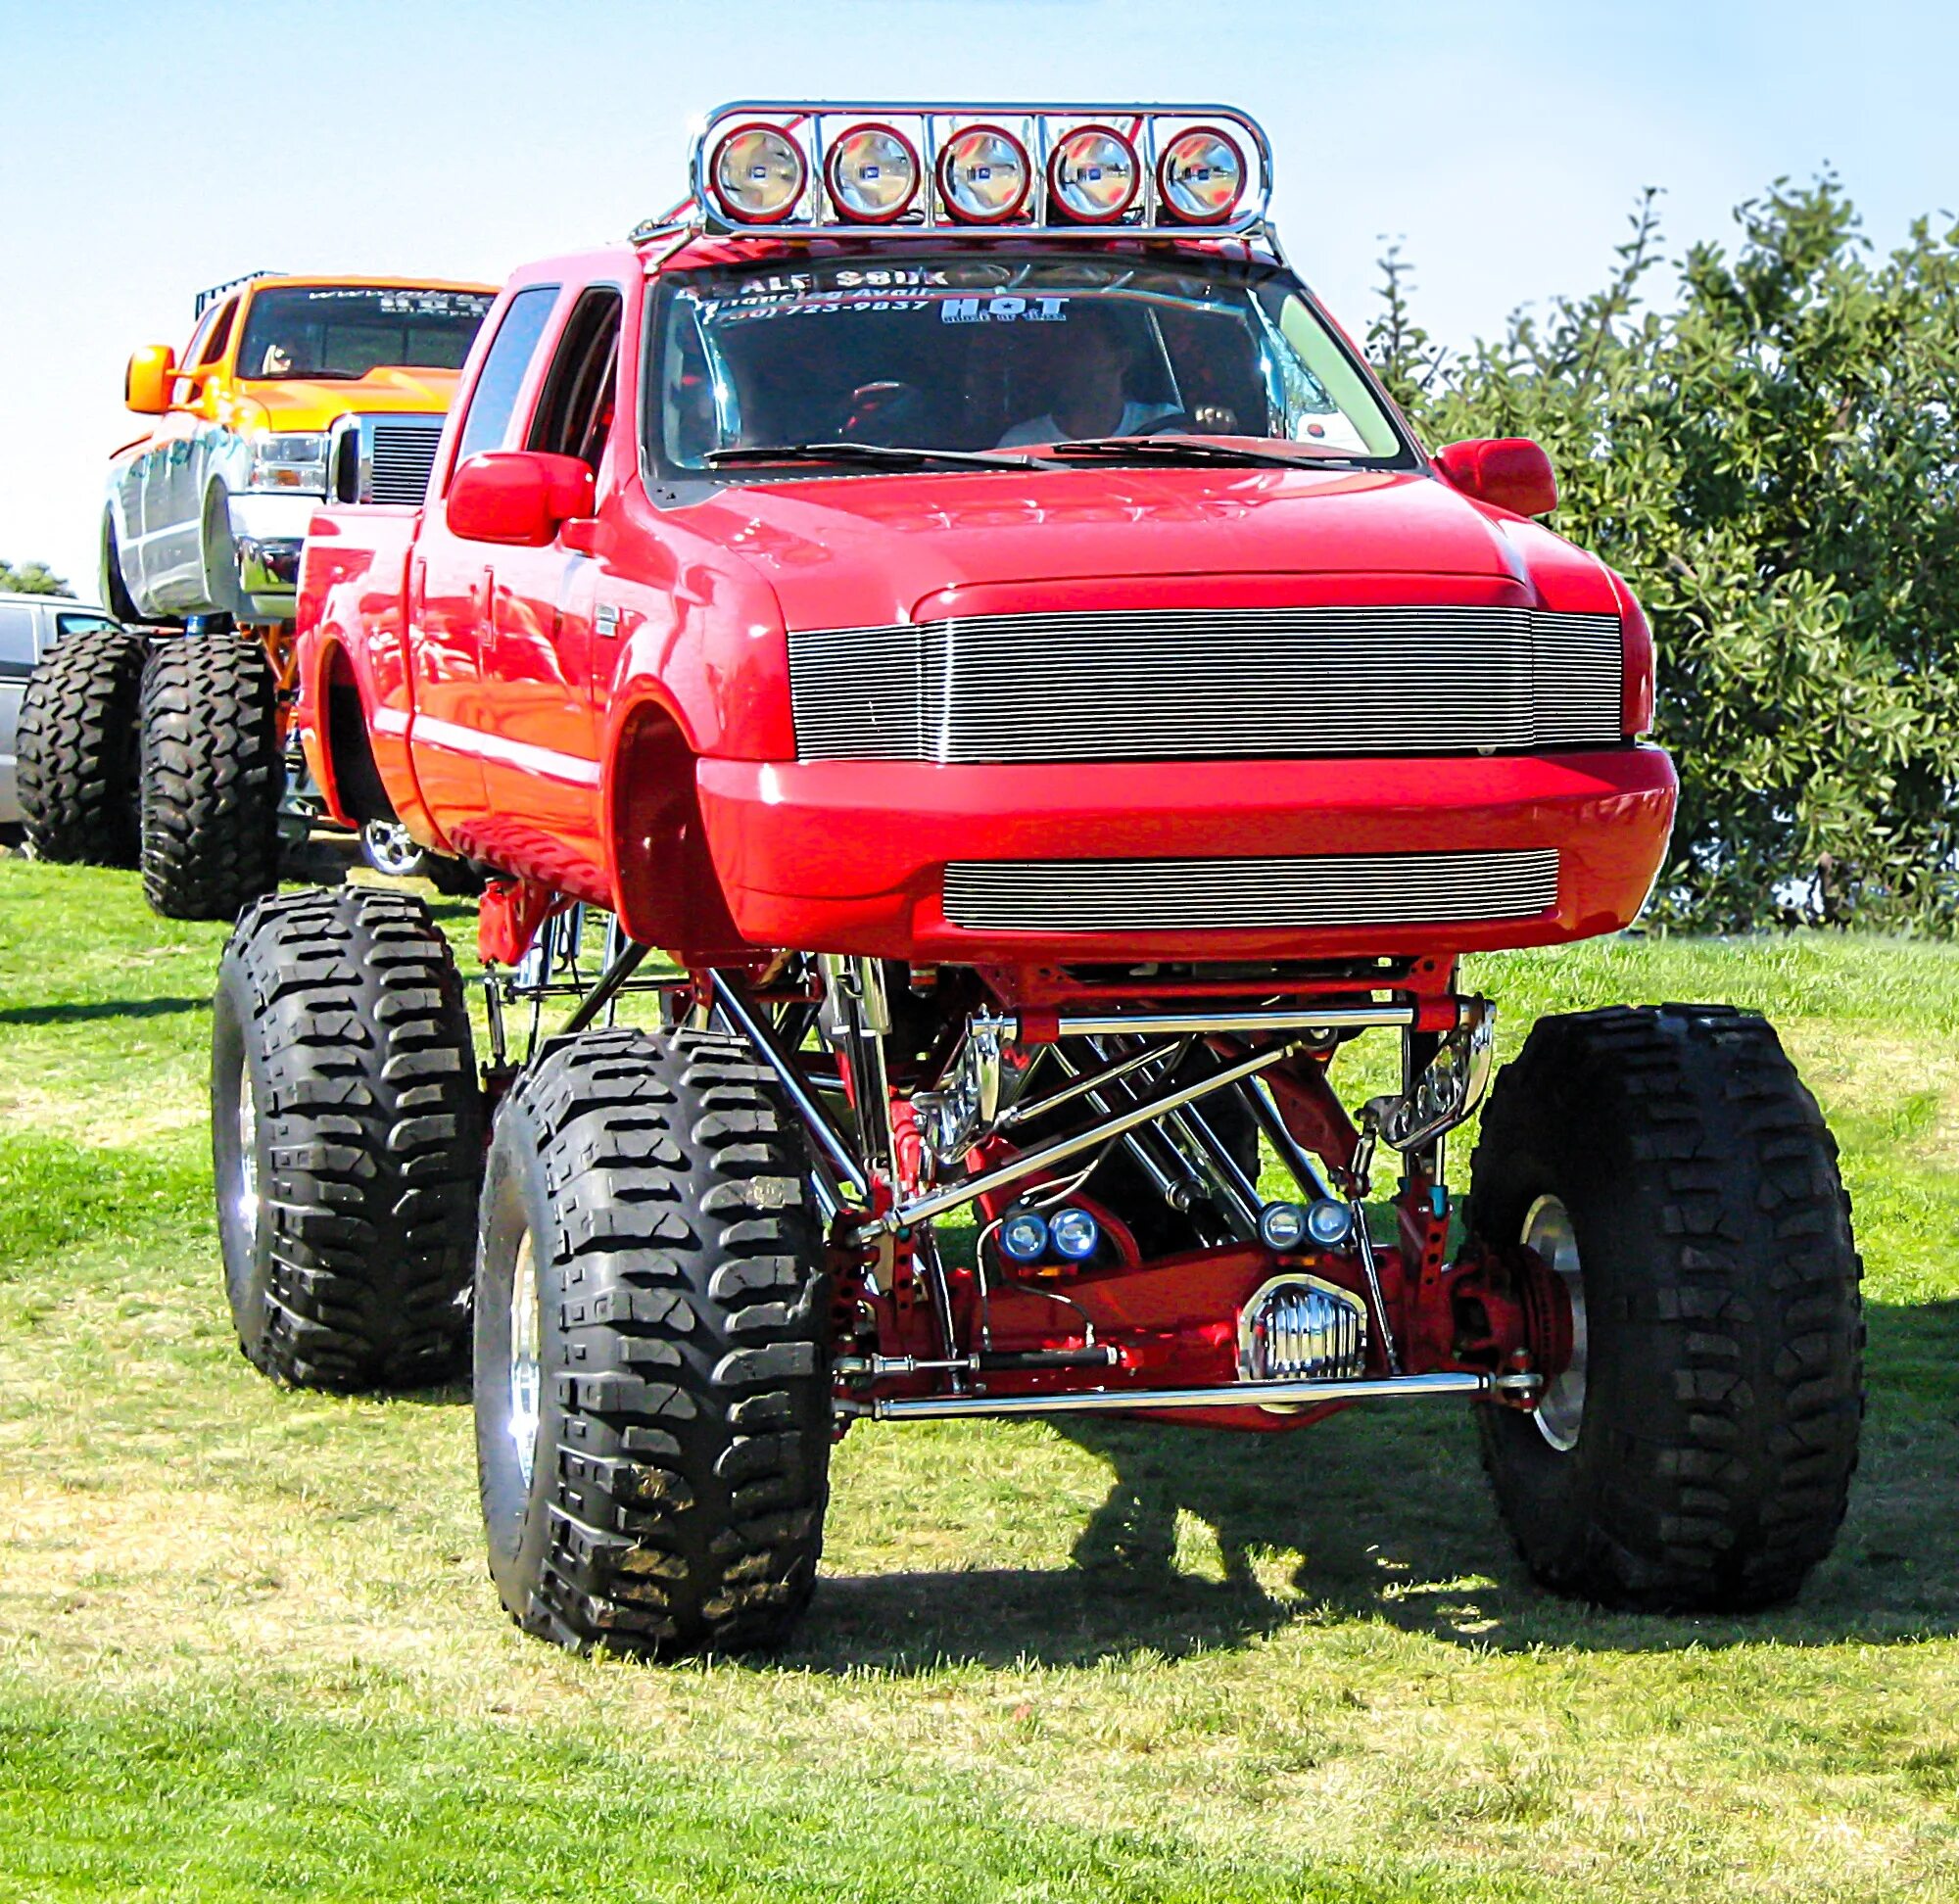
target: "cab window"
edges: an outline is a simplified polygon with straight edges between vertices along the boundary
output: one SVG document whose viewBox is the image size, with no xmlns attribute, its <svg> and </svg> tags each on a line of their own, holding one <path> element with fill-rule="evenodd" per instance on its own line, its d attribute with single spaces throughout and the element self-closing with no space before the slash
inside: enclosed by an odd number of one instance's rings
<svg viewBox="0 0 1959 1904">
<path fill-rule="evenodd" d="M 616 370 L 623 305 L 622 293 L 614 287 L 597 287 L 582 294 L 564 329 L 544 387 L 528 444 L 529 449 L 577 457 L 597 471 L 611 428 L 615 405 Z"/>
<path fill-rule="evenodd" d="M 240 302 L 234 298 L 224 304 L 205 339 L 201 350 L 193 361 L 199 367 L 209 366 L 218 361 L 226 349 Z"/>
<path fill-rule="evenodd" d="M 510 302 L 473 386 L 454 461 L 458 465 L 477 453 L 502 448 L 518 396 L 558 295 L 557 286 L 536 286 L 517 293 Z"/>
</svg>

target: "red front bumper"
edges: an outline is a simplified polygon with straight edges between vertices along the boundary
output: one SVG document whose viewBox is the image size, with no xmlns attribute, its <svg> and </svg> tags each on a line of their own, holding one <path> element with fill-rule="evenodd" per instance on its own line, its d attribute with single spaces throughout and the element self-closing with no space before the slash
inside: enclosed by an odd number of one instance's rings
<svg viewBox="0 0 1959 1904">
<path fill-rule="evenodd" d="M 1529 756 L 981 766 L 873 762 L 767 763 L 703 758 L 696 767 L 700 805 L 714 866 L 742 937 L 758 946 L 842 951 L 918 961 L 1028 964 L 1054 960 L 1295 958 L 1483 950 L 1575 940 L 1616 930 L 1634 920 L 1663 859 L 1678 785 L 1664 751 L 1639 746 Z M 1529 848 L 1557 850 L 1556 901 L 1529 918 L 1309 926 L 1058 930 L 967 929 L 946 920 L 942 892 L 948 862 L 1265 859 L 1352 854 L 1462 853 Z"/>
</svg>

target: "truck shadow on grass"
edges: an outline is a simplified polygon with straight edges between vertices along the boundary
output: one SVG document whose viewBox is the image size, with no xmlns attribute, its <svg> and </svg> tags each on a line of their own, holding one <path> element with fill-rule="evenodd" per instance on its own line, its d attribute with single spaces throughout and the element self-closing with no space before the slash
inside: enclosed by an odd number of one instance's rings
<svg viewBox="0 0 1959 1904">
<path fill-rule="evenodd" d="M 210 997 L 176 997 L 172 996 L 107 1000 L 0 1008 L 0 1026 L 39 1026 L 83 1023 L 106 1020 L 145 1019 L 210 1010 Z"/>
<path fill-rule="evenodd" d="M 1871 1408 L 1848 1518 L 1834 1553 L 1793 1604 L 1749 1618 L 1639 1618 L 1591 1609 L 1538 1591 L 1516 1559 L 1481 1474 L 1475 1427 L 1467 1412 L 1359 1410 L 1295 1435 L 1237 1435 L 1089 1417 L 1058 1418 L 1056 1430 L 1113 1469 L 1109 1496 L 1080 1531 L 1067 1570 L 990 1570 L 825 1578 L 790 1660 L 820 1670 L 926 1671 L 951 1663 L 1078 1665 L 1149 1652 L 1171 1657 L 1243 1645 L 1290 1627 L 1367 1620 L 1468 1647 L 1512 1650 L 1544 1645 L 1625 1652 L 1773 1642 L 1788 1645 L 1895 1642 L 1959 1633 L 1959 1518 L 1951 1512 L 1959 1438 L 1959 1302 L 1871 1310 Z"/>
</svg>

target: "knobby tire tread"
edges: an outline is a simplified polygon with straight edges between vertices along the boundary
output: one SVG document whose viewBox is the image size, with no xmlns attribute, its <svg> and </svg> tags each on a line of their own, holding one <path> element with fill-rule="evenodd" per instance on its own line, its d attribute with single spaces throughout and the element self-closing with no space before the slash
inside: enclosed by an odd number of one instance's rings
<svg viewBox="0 0 1959 1904">
<path fill-rule="evenodd" d="M 263 1189 L 267 1249 L 262 1313 L 239 1318 L 244 1353 L 265 1374 L 300 1387 L 344 1391 L 412 1388 L 451 1379 L 465 1361 L 484 1116 L 461 982 L 447 941 L 416 894 L 350 885 L 263 898 L 242 917 L 224 955 L 243 971 L 267 1089 L 258 1113 L 270 1123 Z"/>
<path fill-rule="evenodd" d="M 828 1279 L 806 1187 L 801 1138 L 770 1073 L 738 1039 L 684 1028 L 655 1035 L 619 1027 L 571 1039 L 518 1081 L 498 1131 L 535 1140 L 549 1190 L 554 1231 L 547 1241 L 557 1274 L 565 1369 L 557 1378 L 562 1412 L 558 1442 L 536 1458 L 553 1461 L 549 1544 L 539 1578 L 511 1608 L 522 1627 L 578 1650 L 597 1645 L 656 1656 L 747 1650 L 780 1642 L 810 1597 L 821 1548 L 831 1437 Z"/>
<path fill-rule="evenodd" d="M 41 658 L 26 684 L 17 723 L 17 787 L 27 838 L 34 856 L 48 861 L 128 868 L 137 865 L 137 733 L 145 649 L 143 639 L 124 630 L 89 629 L 66 636 Z"/>
<path fill-rule="evenodd" d="M 251 901 L 277 888 L 279 865 L 278 807 L 285 779 L 278 734 L 276 684 L 262 644 L 241 636 L 216 634 L 176 637 L 156 643 L 143 676 L 141 699 L 141 862 L 146 899 L 165 918 L 231 921 Z"/>
<path fill-rule="evenodd" d="M 1604 1009 L 1541 1021 L 1490 1098 L 1472 1169 L 1472 1225 L 1516 1157 L 1563 1153 L 1606 1190 L 1603 1229 L 1637 1218 L 1644 1261 L 1611 1276 L 1612 1308 L 1591 1318 L 1596 1364 L 1601 1331 L 1615 1331 L 1640 1405 L 1588 1389 L 1584 1436 L 1603 1432 L 1599 1483 L 1582 1539 L 1564 1538 L 1516 1474 L 1521 1420 L 1485 1411 L 1483 1450 L 1506 1523 L 1531 1568 L 1547 1586 L 1608 1605 L 1644 1611 L 1748 1611 L 1789 1599 L 1830 1548 L 1844 1514 L 1863 1410 L 1861 1274 L 1832 1135 L 1767 1022 L 1723 1006 Z M 1594 1424 L 1595 1394 L 1609 1415 Z"/>
</svg>

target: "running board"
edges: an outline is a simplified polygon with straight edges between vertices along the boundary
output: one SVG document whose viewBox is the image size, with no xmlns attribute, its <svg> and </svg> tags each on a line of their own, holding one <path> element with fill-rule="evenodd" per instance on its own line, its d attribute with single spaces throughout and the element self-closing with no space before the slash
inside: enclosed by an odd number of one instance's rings
<svg viewBox="0 0 1959 1904">
<path fill-rule="evenodd" d="M 875 1400 L 869 1411 L 874 1419 L 895 1420 L 1084 1412 L 1133 1412 L 1194 1408 L 1302 1406 L 1368 1400 L 1488 1396 L 1500 1385 L 1489 1375 L 1471 1372 L 1374 1378 L 1244 1382 L 1198 1388 L 1113 1390 L 1018 1396 L 953 1396 Z"/>
</svg>

